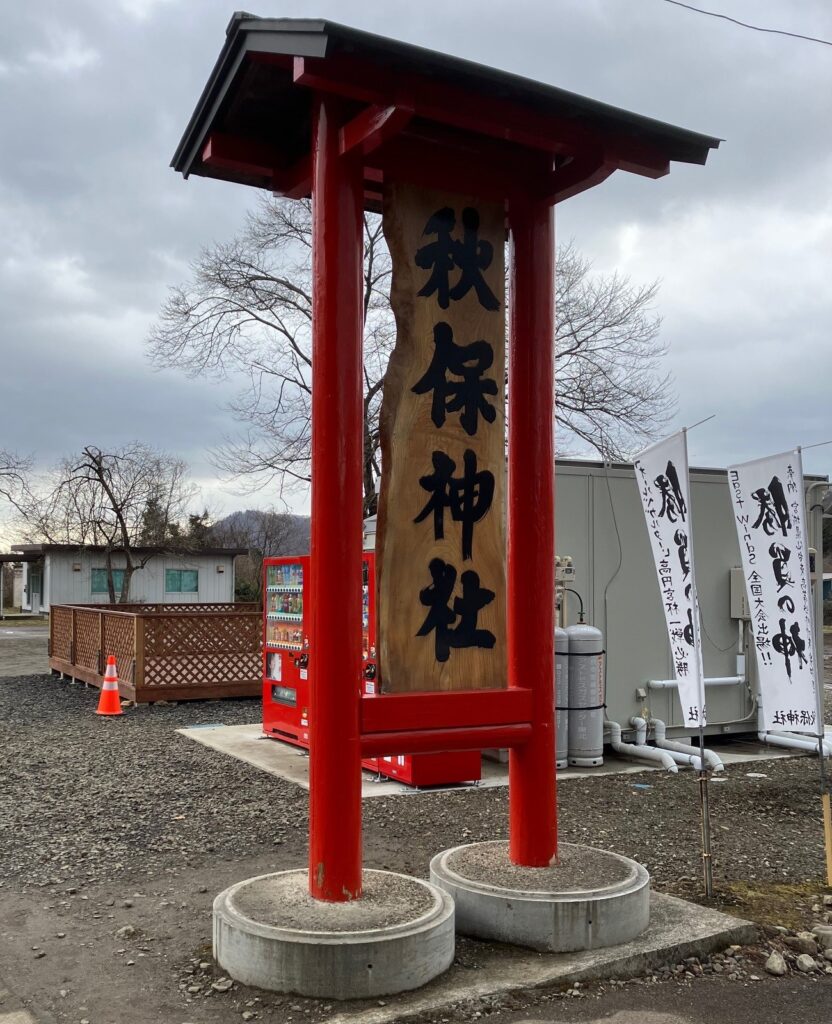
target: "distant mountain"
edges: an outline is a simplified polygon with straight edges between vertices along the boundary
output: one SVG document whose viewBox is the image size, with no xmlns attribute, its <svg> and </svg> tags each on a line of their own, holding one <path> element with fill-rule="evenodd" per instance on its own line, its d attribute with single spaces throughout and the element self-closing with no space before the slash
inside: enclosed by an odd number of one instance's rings
<svg viewBox="0 0 832 1024">
<path fill-rule="evenodd" d="M 247 547 L 262 557 L 272 557 L 280 555 L 300 555 L 309 553 L 310 543 L 310 517 L 251 509 L 233 512 L 214 523 L 210 528 L 209 534 L 211 542 L 217 545 Z"/>
</svg>

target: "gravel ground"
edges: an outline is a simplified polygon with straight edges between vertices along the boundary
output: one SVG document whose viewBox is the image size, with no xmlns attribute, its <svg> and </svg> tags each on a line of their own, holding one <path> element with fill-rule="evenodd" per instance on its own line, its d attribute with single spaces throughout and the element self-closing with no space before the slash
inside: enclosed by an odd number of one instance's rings
<svg viewBox="0 0 832 1024">
<path fill-rule="evenodd" d="M 185 725 L 252 722 L 260 714 L 258 701 L 243 700 L 132 708 L 117 720 L 96 717 L 97 692 L 46 676 L 0 678 L 0 813 L 0 970 L 41 1019 L 98 1024 L 182 1023 L 225 1024 L 231 1019 L 324 1020 L 333 1010 L 327 1003 L 261 994 L 223 979 L 210 957 L 210 909 L 213 895 L 232 882 L 264 872 L 305 866 L 308 799 L 305 791 L 176 734 Z M 822 908 L 823 857 L 816 757 L 799 757 L 733 766 L 711 787 L 716 905 L 768 924 L 799 930 L 832 911 Z M 701 899 L 698 788 L 693 773 L 650 773 L 564 780 L 559 787 L 561 837 L 633 856 L 650 870 L 656 889 Z M 425 877 L 433 854 L 461 842 L 506 838 L 507 794 L 502 788 L 371 799 L 364 804 L 365 864 Z M 800 977 L 789 938 L 770 929 L 760 947 L 669 968 L 634 982 L 633 997 L 642 984 L 668 983 L 666 1007 L 691 984 L 768 985 L 763 966 L 772 946 L 785 954 L 791 972 L 778 985 Z M 514 951 L 461 939 L 453 970 L 475 975 Z M 472 1020 L 550 998 L 533 995 L 464 1008 L 444 1020 Z M 617 982 L 550 997 L 612 999 Z M 804 984 L 821 984 L 825 1000 L 829 990 L 821 962 Z"/>
<path fill-rule="evenodd" d="M 308 794 L 295 786 L 191 742 L 173 731 L 185 725 L 251 722 L 259 714 L 257 701 L 242 700 L 131 708 L 123 718 L 101 719 L 93 713 L 98 692 L 43 676 L 0 679 L 0 745 L 5 761 L 0 822 L 0 861 L 6 883 L 18 887 L 80 886 L 114 878 L 130 881 L 271 851 L 276 869 L 304 864 Z M 723 902 L 742 904 L 760 886 L 802 887 L 822 878 L 824 866 L 818 795 L 818 762 L 811 756 L 732 766 L 711 789 L 715 881 Z M 696 898 L 699 888 L 700 866 L 698 787 L 693 773 L 655 773 L 564 780 L 559 788 L 561 838 L 609 849 L 635 858 L 648 868 L 657 889 Z M 459 842 L 506 838 L 508 797 L 505 789 L 470 790 L 375 799 L 364 803 L 366 864 L 426 876 L 431 855 Z"/>
</svg>

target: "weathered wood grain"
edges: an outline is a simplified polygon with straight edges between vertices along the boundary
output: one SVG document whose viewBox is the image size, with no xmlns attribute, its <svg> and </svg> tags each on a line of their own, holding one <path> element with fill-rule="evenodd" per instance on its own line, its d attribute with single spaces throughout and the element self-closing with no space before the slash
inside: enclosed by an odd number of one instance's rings
<svg viewBox="0 0 832 1024">
<path fill-rule="evenodd" d="M 473 198 L 393 184 L 384 187 L 384 231 L 393 261 L 391 300 L 397 324 L 397 342 L 386 374 L 381 415 L 382 472 L 377 541 L 380 659 L 383 692 L 498 688 L 506 686 L 505 532 L 504 527 L 505 466 L 504 384 L 505 342 L 504 212 L 501 205 L 482 203 Z M 435 354 L 434 328 L 441 323 L 449 325 L 458 346 L 484 339 L 493 347 L 493 365 L 482 375 L 494 380 L 497 394 L 487 396 L 496 413 L 492 423 L 479 416 L 476 431 L 472 436 L 462 427 L 460 411 L 447 411 L 441 427 L 432 420 L 432 394 L 412 391 L 428 369 Z M 456 221 L 453 238 L 462 238 L 462 210 L 470 206 L 479 214 L 478 238 L 494 247 L 492 262 L 481 273 L 499 308 L 485 309 L 474 289 L 442 308 L 437 294 L 419 296 L 432 272 L 416 264 L 416 251 L 437 238 L 424 230 L 432 215 L 446 206 L 454 210 Z M 453 597 L 461 596 L 461 574 L 471 569 L 479 575 L 480 586 L 494 592 L 494 599 L 479 612 L 476 628 L 490 631 L 496 639 L 493 648 L 452 648 L 446 662 L 436 660 L 435 633 L 418 637 L 429 610 L 420 600 L 420 592 L 431 585 L 430 562 L 438 557 L 458 571 Z M 478 471 L 489 470 L 495 478 L 490 510 L 474 526 L 470 560 L 462 557 L 462 525 L 444 511 L 444 538 L 436 540 L 432 513 L 414 523 L 431 497 L 419 480 L 433 472 L 433 452 L 442 452 L 455 462 L 454 477 L 462 477 L 465 451 L 475 452 Z M 452 284 L 460 278 L 456 269 L 449 275 Z"/>
</svg>

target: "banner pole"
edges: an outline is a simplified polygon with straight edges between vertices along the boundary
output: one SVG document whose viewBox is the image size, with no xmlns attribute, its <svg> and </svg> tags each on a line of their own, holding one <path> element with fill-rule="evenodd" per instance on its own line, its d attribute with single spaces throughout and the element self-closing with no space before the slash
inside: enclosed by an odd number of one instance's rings
<svg viewBox="0 0 832 1024">
<path fill-rule="evenodd" d="M 702 859 L 705 898 L 713 898 L 713 881 L 708 776 L 705 758 L 704 719 L 706 711 L 704 671 L 698 627 L 700 614 L 695 577 L 695 569 L 691 558 L 691 576 L 693 591 L 693 606 L 696 618 L 695 636 L 696 640 L 696 656 L 698 660 L 700 686 L 699 699 L 699 736 L 700 758 L 699 784 L 702 842 Z M 685 461 L 688 478 L 688 493 L 691 493 L 687 437 L 689 428 L 685 427 L 682 431 L 684 440 Z M 714 418 L 714 414 L 694 424 L 694 427 Z M 689 509 L 690 530 L 692 535 L 692 509 Z"/>
<path fill-rule="evenodd" d="M 713 881 L 711 847 L 710 815 L 709 806 L 708 772 L 706 768 L 705 756 L 704 729 L 700 721 L 700 770 L 699 777 L 700 803 L 702 827 L 702 855 L 705 896 L 709 898 L 713 897 Z"/>
<path fill-rule="evenodd" d="M 815 633 L 816 621 L 813 601 L 813 612 L 810 620 L 812 629 L 811 641 L 814 653 L 813 663 L 815 671 L 814 686 L 815 686 L 820 787 L 825 852 L 827 885 L 832 886 L 832 808 L 830 804 L 830 794 L 827 782 L 824 749 L 825 732 L 824 721 L 823 670 L 823 650 L 818 651 Z M 804 505 L 803 512 L 805 523 L 807 546 L 809 541 L 809 522 L 805 488 L 800 496 Z M 804 489 L 802 457 L 803 446 L 797 446 L 796 451 L 799 460 L 801 484 Z M 831 442 L 823 442 L 809 447 L 818 447 Z M 822 558 L 822 542 L 817 548 Z M 810 485 L 810 490 L 817 485 Z"/>
</svg>

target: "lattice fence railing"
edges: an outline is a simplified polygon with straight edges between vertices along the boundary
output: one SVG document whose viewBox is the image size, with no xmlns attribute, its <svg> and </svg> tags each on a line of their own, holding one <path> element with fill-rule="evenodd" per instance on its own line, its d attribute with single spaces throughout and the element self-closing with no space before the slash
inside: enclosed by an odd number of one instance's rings
<svg viewBox="0 0 832 1024">
<path fill-rule="evenodd" d="M 94 611 L 76 609 L 74 613 L 75 617 L 75 652 L 74 663 L 81 667 L 100 672 L 100 652 L 101 636 L 100 632 L 101 614 Z"/>
<path fill-rule="evenodd" d="M 252 683 L 259 686 L 261 675 L 261 662 L 259 653 L 248 652 L 205 655 L 196 654 L 162 657 L 148 657 L 145 662 L 144 673 L 144 687 L 148 689 L 155 688 L 173 691 L 179 688 L 210 687 L 219 690 L 225 687 Z"/>
<path fill-rule="evenodd" d="M 53 606 L 50 613 L 50 656 L 67 661 L 71 661 L 72 627 L 73 611 L 70 607 Z"/>
<path fill-rule="evenodd" d="M 146 658 L 170 656 L 259 652 L 261 636 L 261 619 L 259 614 L 241 615 L 216 614 L 212 613 L 207 615 L 193 614 L 186 615 L 166 614 L 142 616 L 144 635 L 144 649 Z"/>
<path fill-rule="evenodd" d="M 135 615 L 106 611 L 102 613 L 102 657 L 104 665 L 109 654 L 115 656 L 119 680 L 133 684 L 140 684 L 135 678 L 135 641 L 137 624 Z"/>
<path fill-rule="evenodd" d="M 116 657 L 119 680 L 135 687 L 138 701 L 142 690 L 173 690 L 185 688 L 219 696 L 231 688 L 256 693 L 260 685 L 262 621 L 261 612 L 257 604 L 225 605 L 53 606 L 51 613 L 51 656 L 101 677 L 108 654 Z"/>
</svg>

